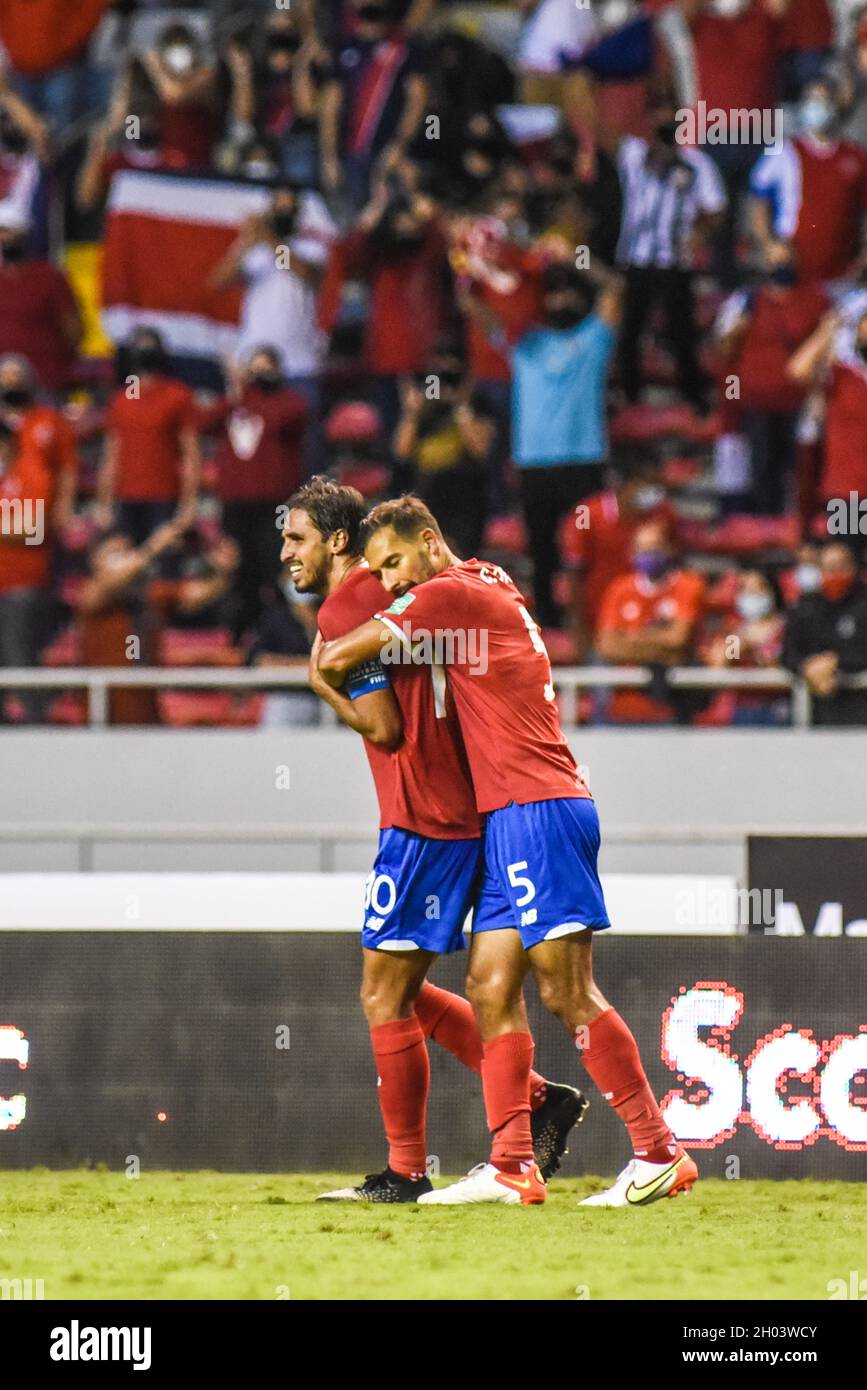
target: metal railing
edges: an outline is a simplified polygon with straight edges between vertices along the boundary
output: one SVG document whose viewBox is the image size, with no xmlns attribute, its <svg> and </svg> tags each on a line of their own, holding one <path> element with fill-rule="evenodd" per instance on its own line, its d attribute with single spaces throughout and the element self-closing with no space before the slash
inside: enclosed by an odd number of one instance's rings
<svg viewBox="0 0 867 1390">
<path fill-rule="evenodd" d="M 309 690 L 305 668 L 148 667 L 128 670 L 114 667 L 72 668 L 0 668 L 0 691 L 83 690 L 88 694 L 88 725 L 98 728 L 108 725 L 109 691 L 136 688 L 170 691 L 180 690 L 259 691 L 286 693 Z M 696 667 L 673 667 L 666 672 L 671 689 L 759 691 L 790 695 L 793 726 L 803 728 L 811 726 L 812 698 L 805 681 L 780 668 L 737 670 Z M 645 688 L 653 684 L 654 673 L 646 667 L 566 666 L 553 668 L 553 684 L 560 698 L 563 728 L 576 727 L 576 697 L 580 692 L 594 689 Z M 841 679 L 841 687 L 848 690 L 867 690 L 867 672 Z M 337 721 L 332 709 L 320 701 L 319 724 L 332 727 Z"/>
<path fill-rule="evenodd" d="M 319 873 L 335 872 L 339 845 L 375 845 L 377 832 L 373 823 L 310 822 L 280 824 L 266 823 L 172 822 L 67 821 L 0 824 L 0 844 L 74 844 L 78 872 L 94 872 L 97 850 L 106 844 L 151 845 L 202 844 L 309 845 L 316 848 Z M 730 825 L 712 826 L 679 825 L 663 826 L 652 822 L 633 825 L 606 825 L 605 844 L 646 846 L 721 845 L 740 847 L 745 870 L 745 848 L 748 831 Z M 839 833 L 851 834 L 849 828 Z"/>
</svg>

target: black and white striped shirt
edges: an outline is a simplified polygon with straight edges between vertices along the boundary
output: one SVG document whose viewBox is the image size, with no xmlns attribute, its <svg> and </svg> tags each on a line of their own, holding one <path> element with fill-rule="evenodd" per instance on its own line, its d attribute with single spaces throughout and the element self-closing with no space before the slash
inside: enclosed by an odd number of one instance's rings
<svg viewBox="0 0 867 1390">
<path fill-rule="evenodd" d="M 625 267 L 690 268 L 685 248 L 699 214 L 716 214 L 724 209 L 727 199 L 720 175 L 709 156 L 692 148 L 678 147 L 676 161 L 666 166 L 653 166 L 648 161 L 649 147 L 646 141 L 637 137 L 626 137 L 621 144 L 618 156 L 618 167 L 623 193 L 623 217 L 617 252 L 618 262 Z"/>
</svg>

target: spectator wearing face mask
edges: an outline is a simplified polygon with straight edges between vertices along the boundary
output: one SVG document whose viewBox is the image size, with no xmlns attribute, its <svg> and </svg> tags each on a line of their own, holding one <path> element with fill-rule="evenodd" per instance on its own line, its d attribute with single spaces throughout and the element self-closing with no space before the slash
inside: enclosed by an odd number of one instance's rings
<svg viewBox="0 0 867 1390">
<path fill-rule="evenodd" d="M 320 87 L 327 76 L 327 65 L 317 45 L 304 38 L 299 22 L 288 12 L 277 12 L 269 16 L 265 26 L 264 41 L 254 72 L 255 107 L 255 128 L 276 147 L 279 172 L 286 178 L 305 186 L 316 185 L 318 169 L 317 112 Z"/>
<path fill-rule="evenodd" d="M 618 161 L 623 189 L 623 219 L 617 259 L 627 278 L 620 355 L 622 385 L 628 402 L 638 400 L 643 382 L 641 362 L 642 336 L 652 309 L 657 305 L 664 311 L 668 336 L 676 359 L 680 391 L 695 408 L 705 410 L 707 383 L 697 358 L 698 339 L 693 300 L 693 269 L 697 250 L 718 224 L 727 198 L 714 164 L 704 152 L 677 144 L 677 117 L 670 103 L 661 100 L 651 112 L 653 134 L 649 141 L 629 136 L 621 142 Z"/>
<path fill-rule="evenodd" d="M 253 115 L 252 65 L 249 55 L 240 44 L 230 43 L 225 52 L 225 69 L 209 58 L 197 34 L 185 24 L 172 22 L 162 31 L 155 47 L 145 52 L 141 61 L 158 102 L 158 117 L 162 147 L 168 157 L 180 159 L 187 169 L 208 169 L 212 164 L 215 145 L 220 136 L 225 111 L 234 125 L 250 128 Z"/>
<path fill-rule="evenodd" d="M 77 303 L 66 275 L 49 261 L 30 254 L 27 225 L 8 212 L 0 224 L 0 346 L 4 351 L 17 353 L 28 359 L 46 390 L 59 393 L 68 386 L 77 348 L 82 335 L 81 319 Z"/>
<path fill-rule="evenodd" d="M 542 278 L 542 320 L 512 342 L 495 319 L 493 306 L 484 306 L 472 292 L 463 296 L 464 309 L 487 331 L 495 347 L 508 348 L 513 377 L 512 404 L 512 438 L 514 459 L 519 468 L 523 509 L 529 538 L 537 621 L 543 626 L 559 626 L 560 615 L 552 594 L 552 579 L 558 564 L 557 527 L 565 512 L 602 487 L 604 462 L 607 456 L 606 383 L 620 312 L 620 285 L 616 278 L 596 267 L 593 278 L 561 263 L 548 267 Z"/>
<path fill-rule="evenodd" d="M 281 373 L 287 385 L 304 397 L 309 411 L 304 441 L 304 465 L 307 472 L 314 471 L 318 446 L 320 377 L 327 341 L 316 320 L 320 281 L 337 230 L 320 195 L 312 191 L 301 192 L 284 182 L 274 188 L 270 206 L 264 215 L 250 219 L 213 273 L 212 282 L 216 288 L 240 281 L 243 289 L 239 329 L 234 356 L 235 365 L 245 362 L 260 345 L 267 344 L 278 354 Z"/>
<path fill-rule="evenodd" d="M 867 151 L 838 137 L 839 110 L 835 85 L 829 80 L 819 80 L 805 87 L 798 110 L 801 133 L 775 151 L 769 151 L 758 161 L 751 178 L 751 212 L 753 232 L 764 253 L 774 239 L 791 240 L 800 281 L 834 281 L 849 275 L 860 254 L 867 204 Z"/>
<path fill-rule="evenodd" d="M 728 511 L 752 511 L 760 514 L 779 515 L 791 508 L 798 447 L 797 425 L 807 388 L 788 376 L 788 361 L 816 329 L 830 305 L 822 286 L 813 282 L 799 285 L 793 249 L 787 242 L 771 241 L 761 257 L 755 285 L 736 292 L 722 304 L 715 327 L 723 378 L 737 378 L 739 396 L 737 400 L 738 429 L 745 435 L 749 445 L 751 485 L 749 493 L 726 493 Z"/>
<path fill-rule="evenodd" d="M 143 326 L 134 331 L 127 357 L 125 380 L 108 402 L 102 458 L 97 479 L 97 520 L 104 528 L 112 524 L 116 504 L 120 509 L 120 526 L 136 546 L 141 545 L 153 531 L 176 515 L 189 519 L 197 502 L 200 481 L 201 459 L 194 399 L 188 388 L 170 377 L 168 356 L 158 331 Z"/>
<path fill-rule="evenodd" d="M 541 257 L 518 244 L 505 220 L 495 215 L 474 218 L 457 215 L 449 221 L 450 262 L 460 296 L 471 291 L 513 340 L 541 318 Z M 510 480 L 507 476 L 507 465 L 511 457 L 511 367 L 508 352 L 494 345 L 474 316 L 465 320 L 468 363 L 475 388 L 494 420 L 496 431 L 490 457 L 489 498 L 494 514 L 509 510 Z M 508 199 L 497 198 L 491 206 L 508 211 Z"/>
<path fill-rule="evenodd" d="M 422 375 L 403 384 L 402 413 L 394 436 L 393 453 L 406 489 L 419 495 L 435 515 L 448 542 L 463 559 L 477 555 L 481 545 L 487 513 L 487 484 L 485 464 L 493 443 L 496 425 L 481 395 L 473 389 L 459 348 L 443 343 Z"/>
<path fill-rule="evenodd" d="M 818 592 L 821 586 L 821 549 L 817 542 L 805 541 L 798 548 L 795 554 L 795 564 L 780 574 L 780 583 L 787 607 L 793 607 L 803 597 Z"/>
<path fill-rule="evenodd" d="M 576 660 L 585 660 L 591 649 L 603 596 L 613 580 L 630 572 L 634 537 L 639 527 L 649 519 L 664 522 L 672 536 L 677 531 L 677 516 L 667 497 L 660 462 L 651 449 L 640 445 L 621 445 L 617 451 L 610 472 L 611 486 L 590 496 L 576 507 L 562 529 L 562 556 L 570 577 L 571 605 L 576 644 Z"/>
<path fill-rule="evenodd" d="M 867 314 L 860 318 L 852 331 L 844 325 L 839 314 L 831 311 L 790 361 L 788 370 L 791 378 L 802 386 L 819 388 L 825 396 L 824 451 L 818 493 L 824 503 L 834 498 L 847 499 L 851 490 L 863 496 L 867 493 L 867 452 L 864 442 L 867 437 Z"/>
<path fill-rule="evenodd" d="M 54 503 L 54 479 L 30 443 L 25 448 L 11 426 L 0 419 L 0 667 L 28 667 L 36 665 L 44 637 L 50 579 L 51 525 Z M 43 702 L 39 695 L 31 693 L 21 699 L 30 720 L 40 719 Z M 0 723 L 5 722 L 3 693 L 0 688 Z"/>
<path fill-rule="evenodd" d="M 647 665 L 660 669 L 656 679 L 657 688 L 648 693 L 644 690 L 617 690 L 611 694 L 607 712 L 608 721 L 618 723 L 667 723 L 682 715 L 687 703 L 665 689 L 662 668 L 692 661 L 698 626 L 704 610 L 705 584 L 700 575 L 677 566 L 673 543 L 666 524 L 658 519 L 640 524 L 633 538 L 631 572 L 612 581 L 603 595 L 596 632 L 596 649 L 602 661 L 615 665 Z"/>
<path fill-rule="evenodd" d="M 419 188 L 416 169 L 407 163 L 376 177 L 372 197 L 352 228 L 336 246 L 323 287 L 321 322 L 329 333 L 338 320 L 344 287 L 349 280 L 360 280 L 369 288 L 363 353 L 366 370 L 373 379 L 375 398 L 387 436 L 392 434 L 400 413 L 400 379 L 423 371 L 436 346 L 452 325 L 454 310 L 446 238 L 436 202 Z"/>
<path fill-rule="evenodd" d="M 331 195 L 342 189 L 352 209 L 361 208 L 368 197 L 372 172 L 379 163 L 385 170 L 404 158 L 426 112 L 427 91 L 422 50 L 400 25 L 400 6 L 393 0 L 349 0 L 354 36 L 337 47 L 331 71 L 322 91 L 320 118 L 321 187 Z"/>
<path fill-rule="evenodd" d="M 39 399 L 35 375 L 27 359 L 15 354 L 4 354 L 0 359 L 0 420 L 16 432 L 23 455 L 36 457 L 53 479 L 54 495 L 51 521 L 54 532 L 62 532 L 74 515 L 78 476 L 78 452 L 74 431 L 62 411 Z"/>
<path fill-rule="evenodd" d="M 433 156 L 451 194 L 461 192 L 465 195 L 458 205 L 478 196 L 481 187 L 490 177 L 489 158 L 496 166 L 510 151 L 510 142 L 493 114 L 498 105 L 511 102 L 514 96 L 515 78 L 502 56 L 465 34 L 448 29 L 430 45 L 427 110 L 439 120 L 439 135 L 435 150 L 421 148 L 432 145 L 421 130 L 413 151 L 422 159 Z M 475 168 L 467 166 L 467 152 L 481 156 Z M 474 74 L 472 82 L 467 81 L 467 72 Z"/>
<path fill-rule="evenodd" d="M 823 548 L 821 558 L 821 587 L 819 591 L 805 596 L 789 614 L 783 660 L 786 667 L 805 679 L 814 697 L 813 722 L 820 725 L 867 725 L 867 692 L 841 689 L 841 677 L 867 672 L 867 588 L 860 578 L 858 564 L 852 550 L 843 542 L 831 541 Z"/>
<path fill-rule="evenodd" d="M 240 551 L 238 633 L 247 630 L 260 612 L 262 587 L 274 582 L 279 565 L 279 547 L 277 543 L 277 507 L 300 486 L 302 479 L 302 444 L 307 408 L 304 398 L 284 384 L 277 352 L 263 345 L 251 354 L 233 391 L 200 414 L 202 432 L 219 434 L 214 460 L 218 471 L 217 493 L 223 504 L 222 530 L 237 542 Z"/>
<path fill-rule="evenodd" d="M 713 635 L 700 642 L 700 656 L 704 665 L 718 669 L 776 668 L 780 666 L 785 628 L 782 591 L 775 577 L 759 569 L 747 568 L 737 576 L 732 608 L 722 619 Z M 751 689 L 747 691 L 724 690 L 717 692 L 711 703 L 710 722 L 732 724 L 736 726 L 776 725 L 789 723 L 789 700 L 770 691 Z"/>
</svg>

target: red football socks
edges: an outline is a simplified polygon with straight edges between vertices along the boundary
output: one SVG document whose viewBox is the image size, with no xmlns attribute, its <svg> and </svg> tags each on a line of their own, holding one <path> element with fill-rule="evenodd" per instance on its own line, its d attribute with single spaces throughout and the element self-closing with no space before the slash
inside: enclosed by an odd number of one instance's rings
<svg viewBox="0 0 867 1390">
<path fill-rule="evenodd" d="M 414 1179 L 424 1176 L 426 1169 L 426 1141 L 425 1124 L 430 1075 L 429 1061 L 424 1033 L 418 1019 L 414 1017 L 372 1026 L 370 1034 L 378 1075 L 378 1097 L 389 1148 L 388 1164 L 393 1171 Z"/>
<path fill-rule="evenodd" d="M 609 1008 L 586 1026 L 589 1042 L 582 1050 L 582 1059 L 593 1081 L 627 1127 L 633 1146 L 635 1156 L 653 1163 L 669 1163 L 677 1153 L 678 1145 L 665 1122 L 645 1075 L 635 1039 L 625 1022 L 613 1008 Z"/>
<path fill-rule="evenodd" d="M 426 1036 L 448 1051 L 465 1066 L 477 1073 L 481 1073 L 482 1067 L 483 1045 L 472 1007 L 466 998 L 425 981 L 415 1001 L 415 1011 Z M 530 1106 L 534 1110 L 543 1103 L 546 1094 L 544 1077 L 531 1069 L 530 1074 Z"/>
<path fill-rule="evenodd" d="M 529 1079 L 534 1049 L 532 1036 L 526 1031 L 503 1034 L 484 1045 L 481 1071 L 488 1127 L 494 1134 L 490 1161 L 502 1171 L 509 1173 L 519 1173 L 534 1160 L 530 1122 Z"/>
</svg>

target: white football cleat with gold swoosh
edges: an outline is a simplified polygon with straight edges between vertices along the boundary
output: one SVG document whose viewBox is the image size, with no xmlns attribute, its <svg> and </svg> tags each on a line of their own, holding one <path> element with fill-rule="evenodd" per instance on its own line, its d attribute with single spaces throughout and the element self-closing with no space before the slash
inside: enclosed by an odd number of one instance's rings
<svg viewBox="0 0 867 1390">
<path fill-rule="evenodd" d="M 520 1174 L 504 1174 L 491 1163 L 482 1163 L 473 1168 L 466 1176 L 450 1186 L 426 1193 L 418 1198 L 418 1204 L 431 1205 L 456 1205 L 486 1203 L 499 1203 L 513 1205 L 537 1205 L 543 1203 L 546 1197 L 546 1185 L 537 1166 L 533 1165 L 528 1171 Z"/>
<path fill-rule="evenodd" d="M 620 1174 L 612 1187 L 583 1200 L 579 1205 L 613 1207 L 642 1206 L 663 1198 L 688 1193 L 698 1178 L 698 1170 L 694 1160 L 682 1149 L 678 1156 L 668 1164 L 654 1164 L 634 1157 Z"/>
</svg>

